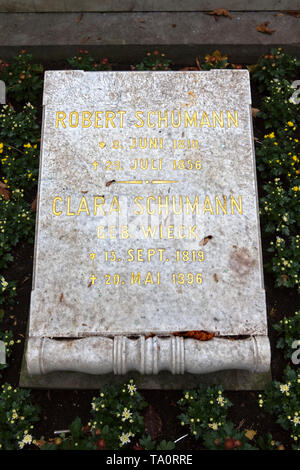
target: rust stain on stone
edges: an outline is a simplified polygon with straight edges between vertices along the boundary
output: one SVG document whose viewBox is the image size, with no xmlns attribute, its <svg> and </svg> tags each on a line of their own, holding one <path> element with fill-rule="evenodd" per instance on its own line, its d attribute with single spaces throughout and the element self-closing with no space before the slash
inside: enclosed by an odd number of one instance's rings
<svg viewBox="0 0 300 470">
<path fill-rule="evenodd" d="M 245 276 L 249 274 L 253 269 L 256 264 L 256 262 L 251 255 L 250 251 L 246 248 L 235 248 L 231 253 L 230 257 L 229 266 L 231 269 L 241 276 Z"/>
</svg>

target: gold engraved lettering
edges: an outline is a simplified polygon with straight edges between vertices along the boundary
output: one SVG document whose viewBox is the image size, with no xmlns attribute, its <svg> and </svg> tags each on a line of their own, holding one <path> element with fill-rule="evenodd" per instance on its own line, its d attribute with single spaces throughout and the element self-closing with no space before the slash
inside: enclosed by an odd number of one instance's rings
<svg viewBox="0 0 300 470">
<path fill-rule="evenodd" d="M 191 118 L 188 112 L 189 111 L 185 111 L 185 126 L 186 128 L 190 126 L 198 127 L 197 126 L 197 113 L 195 110 Z"/>
<path fill-rule="evenodd" d="M 209 196 L 206 196 L 204 203 L 203 210 L 203 214 L 207 213 L 205 212 L 210 212 L 212 216 L 213 214 L 214 216 L 214 212 L 213 209 Z"/>
<path fill-rule="evenodd" d="M 105 201 L 104 197 L 102 196 L 94 196 L 94 214 L 96 217 L 97 213 L 97 209 L 99 208 L 103 216 L 104 215 L 106 214 L 102 206 L 104 205 Z M 99 205 L 98 203 L 99 200 Z"/>
<path fill-rule="evenodd" d="M 103 112 L 101 111 L 96 111 L 95 114 L 95 128 L 101 128 L 103 127 L 102 124 L 100 124 L 102 117 Z"/>
<path fill-rule="evenodd" d="M 87 203 L 85 196 L 84 195 L 81 199 L 80 203 L 77 213 L 78 216 L 81 212 L 85 212 L 87 215 L 91 215 L 90 214 Z"/>
<path fill-rule="evenodd" d="M 174 115 L 175 111 L 171 111 L 171 123 L 172 127 L 177 128 L 181 126 L 181 111 L 177 111 L 177 121 L 175 124 Z"/>
<path fill-rule="evenodd" d="M 110 122 L 113 128 L 117 127 L 116 126 L 114 122 L 115 117 L 116 119 L 116 114 L 112 111 L 106 111 L 105 121 L 105 125 L 107 129 L 109 127 L 108 123 Z"/>
<path fill-rule="evenodd" d="M 200 123 L 200 127 L 201 129 L 204 125 L 209 127 L 210 128 L 211 128 L 211 124 L 208 117 L 207 113 L 204 111 L 202 115 L 201 121 Z"/>
<path fill-rule="evenodd" d="M 139 120 L 140 124 L 136 123 L 135 124 L 134 123 L 135 127 L 140 128 L 144 126 L 144 120 L 139 116 L 142 115 L 143 115 L 143 111 L 138 111 L 135 113 L 135 117 Z"/>
<path fill-rule="evenodd" d="M 220 127 L 224 128 L 224 122 L 223 111 L 220 111 L 220 119 L 218 116 L 216 112 L 216 111 L 211 112 L 213 113 L 213 126 L 215 129 L 216 125 L 216 123 L 217 121 L 220 126 Z"/>
<path fill-rule="evenodd" d="M 216 213 L 218 216 L 219 212 L 219 206 L 223 212 L 223 213 L 227 215 L 227 198 L 224 194 L 223 196 L 223 206 L 220 200 L 219 196 L 216 196 L 215 199 L 215 203 Z"/>
<path fill-rule="evenodd" d="M 228 128 L 231 128 L 231 120 L 235 126 L 235 127 L 239 127 L 238 120 L 238 113 L 239 112 L 235 111 L 234 112 L 235 117 L 233 119 L 232 113 L 231 115 L 230 111 L 227 111 L 227 116 Z"/>
<path fill-rule="evenodd" d="M 76 128 L 78 125 L 79 119 L 79 115 L 77 111 L 72 111 L 69 116 L 69 126 L 73 128 Z M 73 115 L 75 117 L 75 121 L 73 124 Z"/>
<path fill-rule="evenodd" d="M 70 206 L 71 198 L 70 196 L 67 196 L 67 216 L 75 216 L 75 212 L 71 212 L 70 210 Z"/>
<path fill-rule="evenodd" d="M 153 111 L 149 111 L 147 114 L 147 124 L 149 128 L 154 128 L 155 126 L 155 124 L 151 123 L 150 119 L 150 115 L 155 115 L 155 112 Z"/>
<path fill-rule="evenodd" d="M 63 201 L 61 197 L 60 198 L 59 196 L 54 198 L 52 206 L 52 210 L 54 215 L 58 216 L 62 214 L 62 211 L 57 211 L 56 208 L 56 202 L 58 201 L 62 202 Z"/>
<path fill-rule="evenodd" d="M 167 128 L 168 126 L 168 115 L 167 111 L 164 111 L 164 117 L 162 117 L 162 112 L 160 111 L 158 111 L 158 127 L 161 128 L 161 124 L 163 120 L 164 124 L 164 127 Z"/>
<path fill-rule="evenodd" d="M 66 113 L 62 111 L 57 111 L 56 114 L 56 128 L 60 127 L 59 126 L 59 122 L 61 123 L 63 128 L 66 128 L 66 125 L 64 121 L 66 117 Z"/>
<path fill-rule="evenodd" d="M 243 214 L 242 203 L 242 196 L 239 195 L 238 200 L 239 198 L 239 202 L 236 201 L 233 195 L 231 195 L 231 213 L 233 216 L 234 212 L 234 205 L 241 216 Z"/>
<path fill-rule="evenodd" d="M 87 128 L 91 126 L 92 124 L 91 118 L 92 114 L 91 112 L 87 111 L 83 111 L 82 114 L 82 126 L 83 128 Z M 87 120 L 87 125 L 86 123 Z"/>
</svg>

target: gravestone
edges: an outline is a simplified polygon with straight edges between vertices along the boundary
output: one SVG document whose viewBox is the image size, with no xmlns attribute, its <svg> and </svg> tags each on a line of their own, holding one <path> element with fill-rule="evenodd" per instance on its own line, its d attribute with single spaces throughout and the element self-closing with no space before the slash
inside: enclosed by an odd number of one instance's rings
<svg viewBox="0 0 300 470">
<path fill-rule="evenodd" d="M 250 380 L 269 371 L 270 357 L 262 267 L 252 127 L 249 75 L 245 70 L 215 70 L 207 72 L 105 72 L 61 71 L 45 72 L 44 105 L 33 282 L 26 358 L 27 372 L 23 372 L 23 384 L 50 386 L 52 377 L 56 386 L 67 387 L 68 377 L 81 377 L 78 387 L 97 387 L 103 378 L 135 372 L 143 386 L 173 388 L 187 386 L 187 376 L 196 382 L 206 377 L 221 381 L 222 374 L 229 389 L 231 374 L 248 374 L 244 384 L 235 375 L 233 388 L 256 388 Z M 42 377 L 42 382 L 34 382 L 35 377 Z"/>
</svg>

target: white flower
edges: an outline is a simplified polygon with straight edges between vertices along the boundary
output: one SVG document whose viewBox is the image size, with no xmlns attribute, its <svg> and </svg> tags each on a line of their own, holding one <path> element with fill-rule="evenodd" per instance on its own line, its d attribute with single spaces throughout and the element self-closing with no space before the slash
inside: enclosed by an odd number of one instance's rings
<svg viewBox="0 0 300 470">
<path fill-rule="evenodd" d="M 216 423 L 209 423 L 208 425 L 211 429 L 216 430 L 218 430 L 218 424 Z"/>
<path fill-rule="evenodd" d="M 130 394 L 131 395 L 133 395 L 136 391 L 137 390 L 135 385 L 133 384 L 128 384 L 127 387 Z"/>
<path fill-rule="evenodd" d="M 26 444 L 31 444 L 32 440 L 32 436 L 30 434 L 26 434 L 23 439 L 23 443 Z"/>
<path fill-rule="evenodd" d="M 280 384 L 280 391 L 283 393 L 285 393 L 289 391 L 290 387 L 288 384 Z"/>
<path fill-rule="evenodd" d="M 19 441 L 18 444 L 18 445 L 21 450 L 24 446 L 24 442 L 23 441 Z"/>
<path fill-rule="evenodd" d="M 121 437 L 120 435 L 121 446 L 130 442 L 130 434 L 128 433 L 122 433 Z"/>
<path fill-rule="evenodd" d="M 124 408 L 124 411 L 122 413 L 122 421 L 126 421 L 126 420 L 131 418 L 132 417 L 132 413 L 126 408 Z"/>
</svg>

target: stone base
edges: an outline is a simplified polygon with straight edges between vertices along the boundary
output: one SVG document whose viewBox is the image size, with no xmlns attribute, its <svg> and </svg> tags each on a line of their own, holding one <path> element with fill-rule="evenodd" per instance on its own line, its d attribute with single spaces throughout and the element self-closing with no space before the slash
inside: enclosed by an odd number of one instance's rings
<svg viewBox="0 0 300 470">
<path fill-rule="evenodd" d="M 103 375 L 94 375 L 75 372 L 54 372 L 43 375 L 28 375 L 25 357 L 23 357 L 22 367 L 20 377 L 19 386 L 25 388 L 56 389 L 99 389 L 105 385 L 119 385 L 126 382 L 128 379 L 133 378 L 139 389 L 174 390 L 197 388 L 200 384 L 211 385 L 222 385 L 225 390 L 263 390 L 267 383 L 272 380 L 271 371 L 263 373 L 255 373 L 243 370 L 230 370 L 198 375 L 190 374 L 174 375 L 169 372 L 162 372 L 156 375 L 142 375 L 135 372 L 124 375 L 105 374 Z"/>
</svg>

